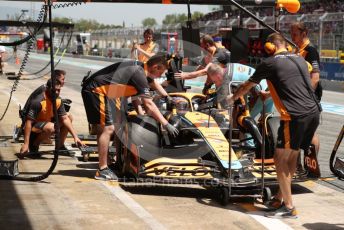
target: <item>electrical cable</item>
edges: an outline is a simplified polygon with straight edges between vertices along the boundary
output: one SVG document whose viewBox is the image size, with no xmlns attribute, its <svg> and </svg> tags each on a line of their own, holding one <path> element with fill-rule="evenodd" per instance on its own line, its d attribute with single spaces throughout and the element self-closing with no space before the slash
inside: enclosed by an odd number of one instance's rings
<svg viewBox="0 0 344 230">
<path fill-rule="evenodd" d="M 0 177 L 2 179 L 14 180 L 23 181 L 30 181 L 35 182 L 40 181 L 45 179 L 52 173 L 56 166 L 58 161 L 59 151 L 56 147 L 56 142 L 55 144 L 54 157 L 52 162 L 48 170 L 39 176 L 29 177 L 12 176 Z M 52 0 L 48 0 L 48 5 L 44 5 L 45 10 L 45 14 L 48 10 L 49 12 L 49 19 L 50 33 L 52 32 L 51 29 L 51 18 Z M 57 115 L 56 103 L 56 99 L 53 91 L 54 104 L 53 102 L 53 108 L 55 116 Z M 63 6 L 61 7 L 68 6 L 73 6 L 81 3 L 77 2 L 79 3 L 75 3 L 59 4 Z M 28 43 L 28 50 L 27 55 L 30 51 L 32 47 L 32 38 Z M 16 84 L 15 89 L 17 86 L 21 75 L 18 74 L 18 75 L 15 82 Z M 51 57 L 51 64 L 53 64 L 53 57 L 52 53 L 50 53 Z M 59 127 L 58 121 L 57 120 L 55 126 Z M 11 99 L 13 91 L 11 91 L 10 99 Z M 54 69 L 54 65 L 51 65 L 52 70 Z M 56 141 L 60 138 L 57 136 L 55 141 L 58 142 Z M 52 40 L 50 40 L 50 44 L 52 47 Z M 54 81 L 53 83 L 53 88 L 54 86 Z M 6 112 L 8 107 L 7 105 Z M 1 121 L 3 117 L 2 117 L 0 121 Z M 57 130 L 57 134 L 59 133 Z M 58 8 L 60 7 L 55 7 Z"/>
<path fill-rule="evenodd" d="M 20 78 L 28 59 L 30 51 L 31 51 L 33 44 L 33 40 L 31 35 L 31 38 L 27 40 L 27 45 L 26 52 L 23 59 L 21 66 L 20 66 L 18 74 L 12 86 L 8 102 L 6 106 L 5 110 L 0 119 L 1 122 L 4 118 L 8 110 L 13 94 L 16 90 L 18 86 Z M 37 21 L 39 22 L 42 21 L 40 25 L 35 32 L 36 33 L 41 29 L 45 21 L 47 16 L 47 12 L 46 7 L 44 4 L 41 8 Z"/>
<path fill-rule="evenodd" d="M 59 150 L 57 148 L 57 143 L 59 138 L 57 135 L 55 143 L 54 157 L 52 162 L 48 170 L 39 176 L 29 177 L 12 176 L 0 177 L 2 179 L 14 180 L 23 181 L 30 181 L 35 182 L 43 180 L 47 178 L 54 170 L 57 164 L 59 154 Z M 30 51 L 32 48 L 33 39 L 28 39 L 27 49 L 20 69 L 17 77 L 14 83 L 10 94 L 10 98 L 4 113 L 0 119 L 0 121 L 3 119 L 7 111 L 12 98 L 12 94 L 16 89 L 18 85 L 21 74 L 26 64 Z M 48 0 L 48 5 L 43 5 L 41 9 L 40 16 L 45 12 L 44 22 L 46 18 L 47 12 L 49 10 L 49 22 L 50 34 L 52 34 L 51 22 L 51 18 L 52 0 Z M 58 4 L 55 8 L 78 5 L 83 2 L 73 2 L 75 3 Z M 54 104 L 53 102 L 53 108 L 55 116 L 57 115 L 56 104 L 56 99 L 53 91 Z M 54 58 L 51 52 L 50 54 L 51 62 L 51 69 L 54 70 Z M 59 127 L 57 120 L 55 126 Z M 50 40 L 50 46 L 52 46 L 52 40 Z M 53 82 L 53 86 L 55 86 L 54 81 Z M 42 17 L 37 17 L 40 19 Z M 59 133 L 57 130 L 57 134 Z"/>
<path fill-rule="evenodd" d="M 71 31 L 71 34 L 66 46 L 63 51 L 62 54 L 59 59 L 54 66 L 54 68 L 60 63 L 64 56 L 70 43 L 73 33 L 73 31 Z M 40 76 L 38 76 L 30 78 L 21 78 L 21 80 L 33 80 L 41 78 L 49 74 L 50 73 L 52 72 L 50 71 L 48 71 L 48 72 Z M 51 64 L 49 63 L 47 66 L 48 66 Z M 53 55 L 56 56 L 56 55 L 57 54 Z"/>
<path fill-rule="evenodd" d="M 9 100 L 7 104 L 4 112 L 0 118 L 0 122 L 3 120 L 6 114 L 10 104 L 13 94 L 16 90 L 18 86 L 20 78 L 27 62 L 31 50 L 33 46 L 33 38 L 35 34 L 37 34 L 41 29 L 47 17 L 47 5 L 42 5 L 41 9 L 37 18 L 37 22 L 41 22 L 41 23 L 32 36 L 31 35 L 19 41 L 18 40 L 18 44 L 14 43 L 0 43 L 0 45 L 9 46 L 13 46 L 13 44 L 17 44 L 15 46 L 23 43 L 20 43 L 21 41 L 26 39 L 27 45 L 26 53 L 25 54 L 23 60 L 16 78 L 14 81 L 10 94 Z M 73 6 L 81 5 L 84 2 L 73 2 L 71 3 L 65 3 L 56 5 L 52 8 L 58 9 L 56 8 L 62 8 L 66 7 Z"/>
<path fill-rule="evenodd" d="M 50 64 L 50 60 L 44 67 L 37 71 L 33 73 L 27 73 L 20 75 L 22 76 L 35 75 L 40 73 L 46 69 Z M 58 53 L 61 47 L 64 40 L 65 35 L 66 31 L 65 30 L 62 37 L 58 48 L 55 52 L 54 56 L 55 58 Z M 32 79 L 24 78 L 21 80 L 30 80 Z"/>
</svg>

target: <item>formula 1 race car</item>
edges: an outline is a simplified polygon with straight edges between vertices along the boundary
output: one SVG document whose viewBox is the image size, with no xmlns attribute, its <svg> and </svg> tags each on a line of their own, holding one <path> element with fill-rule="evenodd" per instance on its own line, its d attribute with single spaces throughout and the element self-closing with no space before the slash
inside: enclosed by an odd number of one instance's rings
<svg viewBox="0 0 344 230">
<path fill-rule="evenodd" d="M 196 183 L 205 186 L 221 188 L 220 198 L 222 204 L 227 204 L 229 197 L 228 189 L 231 189 L 231 196 L 239 196 L 246 195 L 256 197 L 260 196 L 261 172 L 254 172 L 253 154 L 241 154 L 239 159 L 224 134 L 228 132 L 228 122 L 225 111 L 219 111 L 223 116 L 223 122 L 227 123 L 227 127 L 221 128 L 211 115 L 201 112 L 205 107 L 206 96 L 201 94 L 179 92 L 181 93 L 171 93 L 172 103 L 160 100 L 156 102 L 160 110 L 172 125 L 178 128 L 179 134 L 176 138 L 172 138 L 155 120 L 148 116 L 139 116 L 130 112 L 118 133 L 117 148 L 117 162 L 118 168 L 122 175 L 128 175 L 137 179 L 163 183 Z M 269 200 L 271 195 L 269 188 L 265 187 L 263 199 Z"/>
<path fill-rule="evenodd" d="M 277 184 L 276 173 L 273 156 L 277 140 L 277 132 L 280 120 L 278 116 L 266 115 L 258 123 L 249 116 L 244 100 L 238 100 L 231 111 L 217 108 L 216 93 L 212 96 L 195 93 L 187 93 L 183 82 L 173 78 L 173 72 L 178 71 L 175 63 L 175 68 L 167 73 L 170 77 L 170 83 L 173 87 L 169 90 L 172 102 L 157 100 L 156 104 L 162 113 L 169 122 L 179 129 L 179 135 L 175 138 L 170 137 L 166 131 L 155 120 L 148 116 L 139 116 L 134 113 L 129 113 L 118 134 L 117 147 L 117 165 L 121 174 L 131 176 L 139 180 L 148 179 L 155 182 L 197 183 L 205 186 L 212 185 L 221 188 L 221 202 L 226 205 L 229 197 L 228 188 L 231 196 L 239 195 L 260 196 L 265 200 L 271 199 L 270 189 L 263 184 Z M 314 151 L 309 154 L 305 154 L 305 167 L 313 178 L 321 176 Z M 254 145 L 244 145 L 251 138 Z M 249 134 L 249 139 L 243 134 Z M 317 164 L 308 164 L 315 161 Z M 233 91 L 237 87 L 233 86 Z"/>
</svg>

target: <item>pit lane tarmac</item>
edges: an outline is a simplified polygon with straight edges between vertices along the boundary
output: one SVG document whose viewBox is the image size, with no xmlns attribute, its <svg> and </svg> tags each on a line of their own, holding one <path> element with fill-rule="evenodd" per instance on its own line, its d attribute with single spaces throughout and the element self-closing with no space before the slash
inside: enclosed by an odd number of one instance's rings
<svg viewBox="0 0 344 230">
<path fill-rule="evenodd" d="M 249 199 L 233 199 L 228 206 L 221 206 L 216 199 L 217 191 L 195 186 L 169 186 L 153 185 L 145 186 L 128 183 L 111 183 L 97 181 L 93 179 L 97 162 L 91 162 L 85 163 L 75 158 L 62 156 L 54 173 L 43 183 L 32 183 L 13 181 L 0 181 L 0 229 L 134 229 L 217 229 L 221 228 L 240 229 L 344 229 L 344 222 L 342 217 L 344 202 L 342 181 L 334 180 L 314 182 L 308 181 L 293 186 L 295 204 L 299 212 L 299 218 L 295 220 L 288 220 L 278 221 L 268 219 L 262 216 L 262 205 Z M 323 177 L 331 179 L 331 174 L 328 168 L 328 158 L 343 122 L 343 116 L 324 112 L 319 132 L 322 142 L 320 156 Z M 46 82 L 42 79 L 38 81 L 27 81 L 19 86 L 14 96 L 14 102 L 10 106 L 9 114 L 1 124 L 0 134 L 4 136 L 10 136 L 14 123 L 18 122 L 18 107 L 16 102 L 23 103 L 31 90 Z M 68 81 L 62 94 L 73 99 L 72 112 L 79 114 L 74 124 L 79 133 L 87 133 L 86 118 L 79 91 L 75 90 L 73 86 L 69 86 Z M 32 159 L 20 161 L 20 170 L 23 175 L 35 175 L 45 170 L 51 161 L 51 156 L 47 155 L 42 159 Z M 8 100 L 8 91 L 12 82 L 0 77 L 1 101 Z M 16 153 L 19 149 L 21 144 L 14 144 L 9 141 L 0 146 L 1 153 Z M 343 99 L 342 94 L 325 91 L 324 101 L 334 104 Z M 341 189 L 335 189 L 325 186 L 328 182 L 340 184 Z M 1 103 L 0 111 L 4 110 L 5 103 Z M 270 224 L 271 221 L 280 225 Z"/>
</svg>

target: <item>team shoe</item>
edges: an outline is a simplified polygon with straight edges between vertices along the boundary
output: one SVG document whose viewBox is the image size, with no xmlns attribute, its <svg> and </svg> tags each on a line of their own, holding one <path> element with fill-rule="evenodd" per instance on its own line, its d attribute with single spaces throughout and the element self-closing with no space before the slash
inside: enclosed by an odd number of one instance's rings
<svg viewBox="0 0 344 230">
<path fill-rule="evenodd" d="M 95 175 L 95 179 L 99 180 L 114 181 L 118 181 L 118 178 L 114 172 L 112 171 L 107 167 L 107 168 L 102 169 L 98 169 Z"/>
<path fill-rule="evenodd" d="M 19 159 L 23 159 L 29 154 L 25 153 L 15 153 L 15 154 Z"/>
<path fill-rule="evenodd" d="M 37 146 L 29 144 L 29 152 L 34 153 L 38 153 L 39 151 L 39 146 Z"/>
<path fill-rule="evenodd" d="M 276 210 L 283 206 L 283 202 L 279 199 L 275 197 L 272 198 L 272 199 L 264 203 L 265 207 L 266 205 L 267 210 L 272 211 Z"/>
<path fill-rule="evenodd" d="M 292 219 L 296 219 L 298 216 L 297 217 L 297 212 L 294 206 L 292 209 L 287 208 L 284 204 L 283 206 L 276 210 L 275 211 L 267 212 L 263 215 L 266 217 L 278 219 L 288 218 Z"/>
</svg>

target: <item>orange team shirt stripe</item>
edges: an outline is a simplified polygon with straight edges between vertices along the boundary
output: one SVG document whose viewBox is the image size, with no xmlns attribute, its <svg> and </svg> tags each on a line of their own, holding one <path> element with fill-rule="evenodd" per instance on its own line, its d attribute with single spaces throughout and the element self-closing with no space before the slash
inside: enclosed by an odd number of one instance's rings
<svg viewBox="0 0 344 230">
<path fill-rule="evenodd" d="M 305 58 L 306 57 L 308 53 L 305 49 L 307 46 L 308 45 L 310 44 L 310 40 L 309 39 L 305 41 L 301 46 L 299 50 L 300 55 Z"/>
<path fill-rule="evenodd" d="M 103 125 L 104 127 L 105 123 L 105 115 L 106 117 L 105 108 L 105 98 L 103 94 L 99 94 L 99 98 L 100 104 L 99 103 L 100 109 L 99 107 L 100 111 L 100 125 Z"/>
<path fill-rule="evenodd" d="M 36 121 L 40 122 L 41 121 L 46 121 L 50 122 L 54 115 L 53 112 L 53 108 L 52 101 L 48 98 L 46 94 L 45 95 L 45 100 L 41 101 L 41 106 L 42 108 L 40 112 L 37 117 Z M 61 101 L 60 99 L 56 99 L 56 107 L 58 110 L 61 105 Z"/>
<path fill-rule="evenodd" d="M 285 149 L 289 149 L 290 147 L 290 136 L 289 123 L 290 123 L 289 121 L 285 121 L 284 124 L 284 133 L 285 145 Z"/>
<path fill-rule="evenodd" d="M 268 80 L 267 82 L 271 95 L 271 96 L 276 107 L 281 116 L 281 120 L 285 120 L 287 121 L 291 120 L 290 114 L 287 111 L 285 107 L 282 102 L 278 96 L 278 95 L 272 83 Z"/>
<path fill-rule="evenodd" d="M 152 43 L 148 44 L 141 44 L 140 47 L 142 49 L 148 53 L 153 53 L 153 51 L 156 45 L 153 41 Z M 139 53 L 138 58 L 139 61 L 143 62 L 147 62 L 149 59 L 150 58 L 145 55 L 141 53 Z"/>
<path fill-rule="evenodd" d="M 93 88 L 93 92 L 105 95 L 109 98 L 113 99 L 116 98 L 123 97 L 127 97 L 132 96 L 137 94 L 137 90 L 132 86 L 120 84 L 109 84 L 111 85 L 106 85 L 98 87 L 94 89 Z"/>
</svg>

